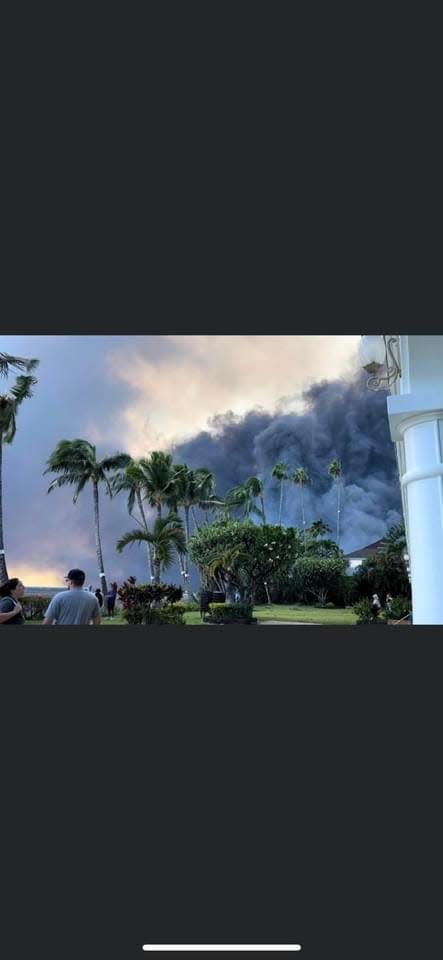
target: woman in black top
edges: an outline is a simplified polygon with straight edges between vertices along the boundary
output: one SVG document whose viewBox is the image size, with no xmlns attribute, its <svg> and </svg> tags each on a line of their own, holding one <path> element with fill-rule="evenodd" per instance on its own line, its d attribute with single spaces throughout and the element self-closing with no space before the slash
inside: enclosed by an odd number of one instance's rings
<svg viewBox="0 0 443 960">
<path fill-rule="evenodd" d="M 25 590 L 23 583 L 17 578 L 11 578 L 0 587 L 0 624 L 7 625 L 21 625 L 25 623 L 22 606 L 19 601 L 23 597 Z"/>
</svg>

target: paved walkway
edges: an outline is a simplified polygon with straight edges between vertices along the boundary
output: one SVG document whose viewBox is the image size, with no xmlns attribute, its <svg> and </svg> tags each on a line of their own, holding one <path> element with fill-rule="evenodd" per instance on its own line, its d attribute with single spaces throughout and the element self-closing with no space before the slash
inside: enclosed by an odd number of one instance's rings
<svg viewBox="0 0 443 960">
<path fill-rule="evenodd" d="M 270 625 L 293 626 L 310 626 L 312 625 L 317 626 L 323 624 L 308 622 L 308 623 L 292 621 L 272 620 L 258 620 L 258 625 Z"/>
</svg>

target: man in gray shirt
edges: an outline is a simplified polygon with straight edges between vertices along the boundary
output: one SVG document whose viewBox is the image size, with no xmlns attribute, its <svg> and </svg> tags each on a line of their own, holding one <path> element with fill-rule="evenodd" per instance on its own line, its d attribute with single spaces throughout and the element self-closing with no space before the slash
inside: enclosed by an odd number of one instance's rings
<svg viewBox="0 0 443 960">
<path fill-rule="evenodd" d="M 45 615 L 43 625 L 83 625 L 88 624 L 99 625 L 101 621 L 99 604 L 95 595 L 83 589 L 85 578 L 85 574 L 82 570 L 75 568 L 70 570 L 64 579 L 67 583 L 68 589 L 57 593 L 51 600 Z"/>
</svg>

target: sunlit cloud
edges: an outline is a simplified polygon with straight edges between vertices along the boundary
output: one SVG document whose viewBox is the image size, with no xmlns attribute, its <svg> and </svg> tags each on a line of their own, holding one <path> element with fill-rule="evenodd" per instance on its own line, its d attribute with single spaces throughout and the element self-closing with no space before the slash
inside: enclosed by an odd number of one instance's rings
<svg viewBox="0 0 443 960">
<path fill-rule="evenodd" d="M 325 378 L 351 375 L 355 367 L 357 336 L 325 337 L 244 336 L 208 336 L 189 337 L 179 336 L 158 337 L 169 349 L 157 354 L 150 343 L 149 350 L 137 343 L 126 345 L 124 350 L 111 350 L 107 355 L 107 365 L 116 379 L 131 388 L 132 398 L 120 411 L 118 435 L 125 441 L 124 446 L 133 456 L 140 456 L 153 449 L 163 449 L 206 428 L 211 417 L 230 410 L 239 416 L 256 407 L 268 409 L 297 409 L 301 392 L 309 383 Z M 103 440 L 107 431 L 106 425 L 99 435 Z"/>
</svg>

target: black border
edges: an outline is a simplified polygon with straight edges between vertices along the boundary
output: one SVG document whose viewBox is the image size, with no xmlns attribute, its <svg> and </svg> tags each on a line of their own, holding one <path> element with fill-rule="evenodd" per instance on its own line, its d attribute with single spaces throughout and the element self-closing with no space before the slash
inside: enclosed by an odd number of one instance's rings
<svg viewBox="0 0 443 960">
<path fill-rule="evenodd" d="M 139 301 L 133 309 L 130 298 L 117 309 L 115 305 L 105 317 L 101 311 L 85 314 L 61 307 L 44 310 L 39 305 L 24 311 L 20 307 L 1 311 L 1 328 L 4 335 L 77 335 L 81 336 L 100 335 L 179 335 L 183 336 L 208 335 L 228 336 L 247 335 L 276 336 L 333 335 L 337 336 L 382 333 L 393 330 L 412 335 L 441 335 L 443 330 L 443 320 L 434 310 L 424 315 L 421 310 L 389 313 L 363 308 L 341 312 L 338 306 L 325 301 L 321 293 L 316 301 L 315 293 L 304 307 L 295 298 L 285 306 L 272 305 L 270 290 L 268 299 L 257 300 L 257 292 L 251 296 L 248 304 L 241 309 L 226 296 L 228 302 L 201 304 L 194 307 L 192 301 L 184 307 L 177 302 L 175 292 L 166 293 L 156 309 L 146 302 L 141 310 Z"/>
<path fill-rule="evenodd" d="M 305 957 L 435 956 L 437 914 L 433 909 L 437 893 L 429 869 L 434 859 L 440 799 L 439 776 L 442 648 L 440 628 L 290 627 L 250 628 L 108 628 L 27 628 L 2 642 L 3 718 L 8 727 L 5 862 L 13 866 L 0 938 L 11 957 L 22 956 L 17 930 L 42 945 L 45 956 L 136 957 L 143 942 L 302 942 Z"/>
</svg>

